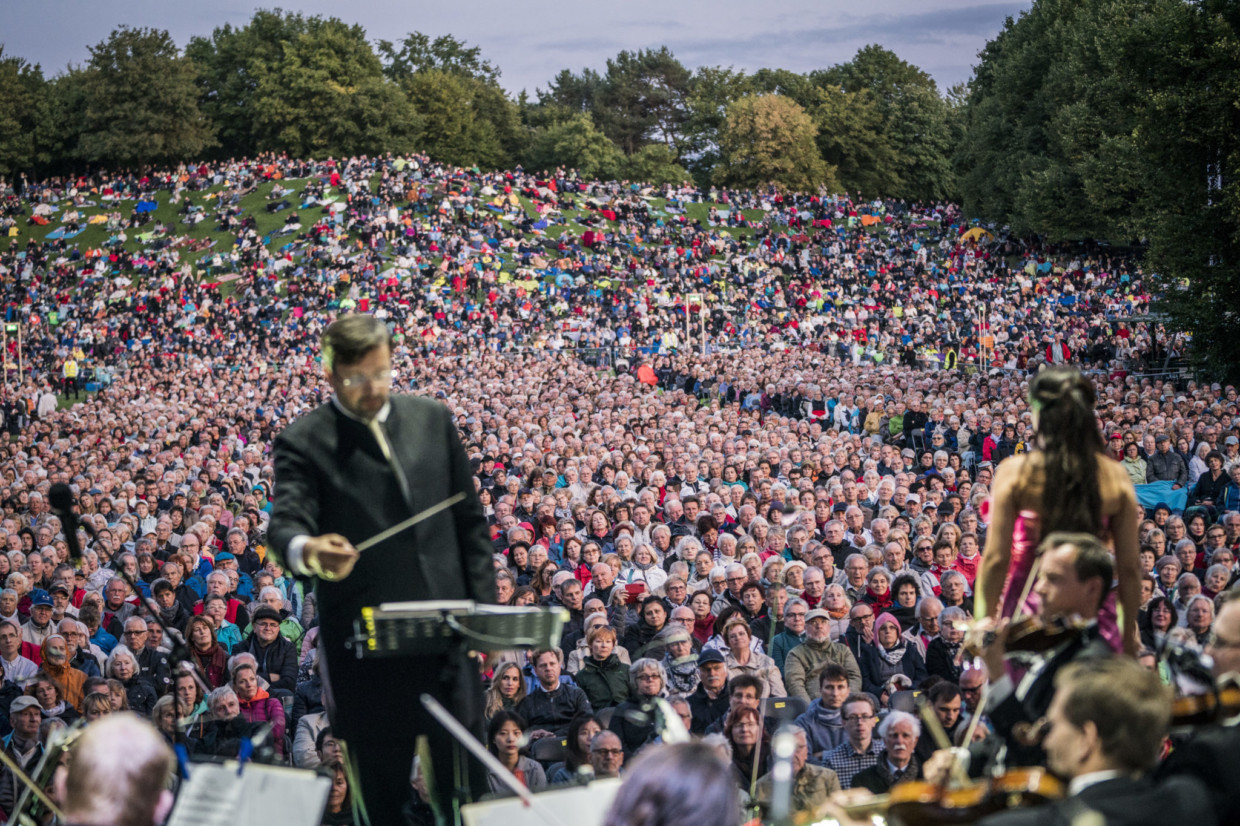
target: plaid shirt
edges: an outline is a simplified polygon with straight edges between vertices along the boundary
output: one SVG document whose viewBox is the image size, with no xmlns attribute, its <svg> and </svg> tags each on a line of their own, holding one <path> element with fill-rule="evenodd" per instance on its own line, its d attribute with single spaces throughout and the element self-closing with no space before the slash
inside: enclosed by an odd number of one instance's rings
<svg viewBox="0 0 1240 826">
<path fill-rule="evenodd" d="M 842 788 L 847 789 L 852 787 L 852 781 L 855 775 L 866 769 L 876 765 L 879 757 L 883 750 L 883 743 L 877 738 L 872 738 L 870 747 L 867 752 L 859 754 L 854 751 L 850 742 L 846 741 L 834 749 L 823 753 L 822 760 L 823 765 L 835 771 L 839 778 Z"/>
</svg>

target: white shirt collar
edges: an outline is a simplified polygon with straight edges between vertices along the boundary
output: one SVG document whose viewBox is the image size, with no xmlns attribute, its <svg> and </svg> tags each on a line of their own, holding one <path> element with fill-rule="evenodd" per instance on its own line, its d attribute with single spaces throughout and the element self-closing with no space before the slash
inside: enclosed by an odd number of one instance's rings
<svg viewBox="0 0 1240 826">
<path fill-rule="evenodd" d="M 1106 770 L 1080 775 L 1072 779 L 1068 788 L 1068 796 L 1076 796 L 1086 789 L 1097 784 L 1125 776 L 1124 771 L 1114 770 Z"/>
<path fill-rule="evenodd" d="M 365 425 L 369 425 L 369 421 L 358 416 L 349 411 L 339 400 L 338 396 L 333 394 L 331 401 L 337 410 L 347 417 Z M 375 417 L 380 423 L 385 423 L 390 413 L 391 407 L 390 398 L 378 412 Z"/>
<path fill-rule="evenodd" d="M 894 775 L 897 772 L 907 772 L 911 766 L 911 762 L 902 768 L 898 767 L 888 759 L 886 762 L 890 772 Z"/>
</svg>

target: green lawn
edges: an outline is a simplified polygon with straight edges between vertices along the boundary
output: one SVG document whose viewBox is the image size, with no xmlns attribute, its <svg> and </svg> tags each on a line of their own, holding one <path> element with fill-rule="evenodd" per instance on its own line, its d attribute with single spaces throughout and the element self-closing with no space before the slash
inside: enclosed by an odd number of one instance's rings
<svg viewBox="0 0 1240 826">
<path fill-rule="evenodd" d="M 138 229 L 127 229 L 125 248 L 134 253 L 140 252 L 145 244 L 137 236 L 151 231 L 156 221 L 172 226 L 168 236 L 215 240 L 215 246 L 206 251 L 182 253 L 200 273 L 204 280 L 213 280 L 224 273 L 206 270 L 204 259 L 219 253 L 227 253 L 234 247 L 235 235 L 215 231 L 214 213 L 218 203 L 215 197 L 226 188 L 222 185 L 187 194 L 179 205 L 171 205 L 171 193 L 162 190 L 154 195 L 157 206 L 151 223 Z M 244 216 L 254 216 L 260 236 L 264 237 L 282 227 L 289 210 L 267 213 L 268 196 L 276 183 L 267 181 L 240 201 Z M 566 233 L 579 238 L 586 228 L 575 220 L 588 212 L 582 209 L 564 209 L 561 218 L 546 229 L 546 238 L 557 239 Z M 87 224 L 84 231 L 66 243 L 83 251 L 103 247 L 112 234 L 105 224 Z M 116 212 L 128 217 L 136 204 L 134 200 L 106 203 L 95 198 L 97 204 L 79 209 L 84 222 L 92 216 Z M 61 210 L 50 216 L 51 222 L 45 226 L 21 224 L 19 238 L 45 239 L 48 234 L 63 225 L 59 219 L 66 208 L 62 205 Z M 208 217 L 195 226 L 185 224 L 178 213 L 186 199 L 195 206 L 203 206 Z M 310 179 L 292 179 L 279 182 L 294 191 L 287 198 L 297 210 L 302 192 Z M 687 207 L 688 218 L 706 222 L 711 204 L 692 204 Z M 323 213 L 321 206 L 299 211 L 303 228 L 312 225 Z M 274 252 L 292 240 L 287 237 L 272 238 L 268 246 Z M 521 204 L 531 217 L 538 217 L 533 203 L 521 195 Z M 651 209 L 661 213 L 666 209 L 666 199 L 655 199 L 650 202 Z M 748 229 L 725 230 L 734 237 L 748 237 L 754 233 Z M 760 220 L 763 210 L 745 210 L 746 217 Z M 226 296 L 234 291 L 234 283 L 225 282 L 220 291 Z M 329 190 L 328 197 L 342 198 L 340 190 Z M 619 226 L 614 222 L 605 222 L 612 230 Z"/>
<path fill-rule="evenodd" d="M 214 222 L 211 218 L 217 205 L 216 200 L 207 196 L 216 195 L 225 188 L 219 185 L 210 189 L 189 194 L 188 199 L 191 204 L 205 207 L 209 218 L 192 227 L 178 221 L 177 209 L 184 207 L 184 198 L 180 205 L 174 206 L 170 203 L 171 193 L 159 191 L 155 196 L 158 207 L 153 214 L 154 220 L 174 224 L 170 235 L 213 239 L 218 242 L 211 252 L 231 250 L 233 235 L 214 232 Z M 260 233 L 264 235 L 282 226 L 288 211 L 271 214 L 266 212 L 267 196 L 275 184 L 267 182 L 242 199 L 241 205 L 247 215 L 254 216 Z M 111 236 L 105 224 L 87 225 L 82 233 L 69 240 L 69 244 L 83 250 L 102 246 Z M 86 217 L 118 211 L 127 218 L 136 204 L 132 199 L 118 202 L 104 203 L 78 210 Z M 42 240 L 46 235 L 60 226 L 59 216 L 65 211 L 63 206 L 61 211 L 53 214 L 47 226 L 21 225 L 22 237 L 31 237 Z M 151 231 L 151 224 L 141 228 L 126 230 L 128 240 L 124 247 L 132 251 L 139 251 L 144 244 L 135 236 Z M 321 209 L 313 208 L 302 214 L 302 222 L 305 226 L 321 214 Z M 298 192 L 305 187 L 306 180 L 281 182 Z M 291 200 L 296 208 L 297 200 L 294 196 Z"/>
</svg>

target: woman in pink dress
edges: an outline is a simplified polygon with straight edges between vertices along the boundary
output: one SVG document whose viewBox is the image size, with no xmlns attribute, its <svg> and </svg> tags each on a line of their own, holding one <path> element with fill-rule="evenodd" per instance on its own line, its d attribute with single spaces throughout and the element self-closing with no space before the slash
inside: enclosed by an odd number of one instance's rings
<svg viewBox="0 0 1240 826">
<path fill-rule="evenodd" d="M 1073 367 L 1057 366 L 1041 370 L 1030 383 L 1029 399 L 1036 436 L 1036 449 L 1029 453 L 1013 456 L 999 464 L 994 480 L 990 505 L 990 525 L 976 585 L 976 616 L 1011 617 L 1019 604 L 1035 562 L 1039 538 L 1055 531 L 1090 532 L 1108 544 L 1115 556 L 1117 584 L 1100 616 L 1101 629 L 1114 647 L 1134 656 L 1140 645 L 1136 621 L 1141 599 L 1138 533 L 1140 510 L 1132 483 L 1121 465 L 1106 455 L 1103 439 L 1094 414 L 1095 394 L 1092 382 Z M 1122 629 L 1116 626 L 1114 605 L 1117 592 Z M 1030 613 L 1028 603 L 1019 610 L 1022 615 Z"/>
</svg>

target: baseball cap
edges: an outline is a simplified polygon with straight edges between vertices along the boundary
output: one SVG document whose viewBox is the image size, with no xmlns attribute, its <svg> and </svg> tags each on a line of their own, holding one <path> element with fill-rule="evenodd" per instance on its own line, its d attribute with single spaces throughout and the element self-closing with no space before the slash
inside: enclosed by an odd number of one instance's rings
<svg viewBox="0 0 1240 826">
<path fill-rule="evenodd" d="M 901 452 L 902 457 L 907 458 L 915 458 L 916 454 L 912 448 L 904 448 Z"/>
<path fill-rule="evenodd" d="M 830 620 L 830 615 L 826 610 L 820 609 L 814 609 L 807 612 L 806 617 L 807 622 L 817 619 L 825 619 Z"/>
<path fill-rule="evenodd" d="M 1156 443 L 1166 442 L 1169 441 L 1169 436 L 1165 433 L 1160 433 L 1155 437 Z"/>
<path fill-rule="evenodd" d="M 10 716 L 32 707 L 36 708 L 40 707 L 39 701 L 32 696 L 25 695 L 15 698 L 10 704 Z"/>
<path fill-rule="evenodd" d="M 52 599 L 47 591 L 42 589 L 36 589 L 31 592 L 31 602 L 32 606 L 47 606 L 49 607 L 53 605 Z"/>
<path fill-rule="evenodd" d="M 1225 445 L 1233 445 L 1240 444 L 1240 438 L 1233 436 L 1228 436 L 1225 440 Z"/>
<path fill-rule="evenodd" d="M 235 555 L 227 551 L 223 551 L 215 555 L 215 562 L 217 563 L 236 559 Z"/>
<path fill-rule="evenodd" d="M 724 664 L 725 660 L 723 654 L 715 649 L 706 649 L 699 654 L 697 660 L 697 665 L 700 667 L 707 664 L 716 663 Z"/>
<path fill-rule="evenodd" d="M 920 503 L 920 499 L 919 495 L 915 494 L 909 494 L 906 498 L 906 503 Z"/>
<path fill-rule="evenodd" d="M 67 596 L 71 595 L 69 590 L 64 584 L 55 584 L 48 590 L 49 594 L 62 593 Z"/>
</svg>

